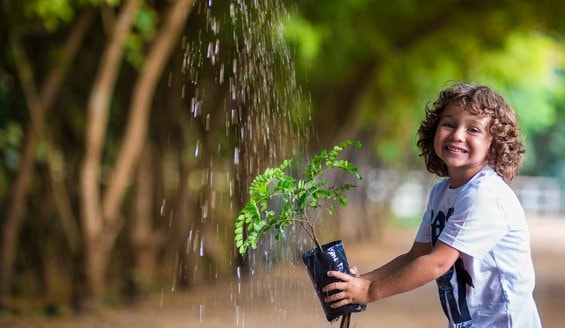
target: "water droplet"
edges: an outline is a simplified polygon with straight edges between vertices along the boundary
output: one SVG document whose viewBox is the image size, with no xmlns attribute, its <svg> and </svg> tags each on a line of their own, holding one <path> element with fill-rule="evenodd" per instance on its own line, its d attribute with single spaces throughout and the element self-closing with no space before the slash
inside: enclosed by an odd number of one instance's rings
<svg viewBox="0 0 565 328">
<path fill-rule="evenodd" d="M 202 324 L 204 320 L 205 310 L 205 304 L 200 304 L 200 323 Z"/>
<path fill-rule="evenodd" d="M 199 238 L 199 232 L 197 229 L 195 236 L 193 240 L 192 247 L 192 252 L 195 253 L 196 253 L 196 250 Z"/>
<path fill-rule="evenodd" d="M 219 84 L 222 85 L 224 81 L 224 65 L 223 62 L 220 66 L 219 77 Z"/>
<path fill-rule="evenodd" d="M 232 20 L 235 20 L 236 19 L 235 8 L 235 6 L 232 2 L 230 5 L 230 18 L 231 16 Z"/>
<path fill-rule="evenodd" d="M 238 165 L 239 163 L 239 151 L 238 147 L 235 147 L 234 150 L 234 165 Z"/>
<path fill-rule="evenodd" d="M 162 204 L 160 208 L 160 215 L 163 216 L 165 211 L 166 201 L 166 199 L 163 199 Z"/>
<path fill-rule="evenodd" d="M 208 215 L 208 202 L 209 201 L 205 200 L 203 205 L 202 206 L 202 222 L 206 221 L 206 219 Z"/>
<path fill-rule="evenodd" d="M 191 112 L 194 118 L 199 117 L 197 116 L 201 115 L 202 100 L 199 100 L 199 95 L 200 91 L 198 88 L 195 92 L 195 96 L 191 98 Z"/>
</svg>

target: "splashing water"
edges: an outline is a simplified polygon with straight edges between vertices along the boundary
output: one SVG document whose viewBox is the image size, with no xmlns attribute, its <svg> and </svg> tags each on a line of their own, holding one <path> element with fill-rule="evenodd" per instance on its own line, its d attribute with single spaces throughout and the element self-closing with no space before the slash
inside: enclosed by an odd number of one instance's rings
<svg viewBox="0 0 565 328">
<path fill-rule="evenodd" d="M 290 290 L 311 290 L 305 270 L 296 274 L 305 279 L 298 281 L 292 279 L 273 282 L 255 278 L 282 261 L 290 263 L 291 277 L 296 266 L 297 250 L 302 251 L 306 240 L 299 229 L 290 229 L 282 242 L 275 244 L 272 239 L 265 242 L 242 263 L 233 253 L 233 220 L 240 205 L 248 196 L 245 192 L 251 179 L 268 166 L 278 165 L 284 158 L 305 154 L 310 134 L 307 124 L 310 115 L 308 102 L 296 80 L 292 54 L 284 39 L 284 22 L 290 17 L 281 0 L 244 0 L 222 1 L 203 0 L 195 3 L 182 47 L 183 55 L 181 71 L 186 81 L 179 92 L 186 103 L 186 112 L 191 121 L 189 134 L 191 170 L 189 190 L 193 190 L 199 208 L 198 219 L 191 218 L 184 236 L 185 243 L 175 263 L 172 291 L 178 286 L 176 279 L 195 284 L 201 279 L 219 277 L 218 270 L 231 273 L 236 279 L 230 299 L 233 307 L 236 327 L 245 326 L 245 308 L 266 301 L 276 305 L 280 296 Z M 212 306 L 202 302 L 198 309 L 200 323 L 204 322 Z M 282 304 L 280 312 L 272 314 L 279 320 L 287 315 Z M 232 257 L 227 269 L 223 262 Z M 162 201 L 161 214 L 165 211 L 165 200 Z M 248 277 L 253 278 L 251 283 L 244 283 Z"/>
<path fill-rule="evenodd" d="M 185 43 L 182 71 L 190 83 L 190 105 L 192 116 L 198 120 L 205 121 L 205 130 L 208 131 L 215 122 L 225 118 L 224 130 L 235 139 L 233 162 L 237 165 L 242 158 L 246 159 L 240 175 L 245 177 L 254 176 L 266 165 L 277 164 L 281 158 L 304 151 L 310 134 L 305 125 L 302 91 L 297 84 L 291 52 L 285 42 L 283 32 L 283 21 L 289 17 L 280 0 L 263 0 L 247 1 L 239 0 L 229 2 L 229 17 L 224 4 L 216 8 L 212 2 L 199 2 L 195 11 L 200 19 L 204 20 L 202 29 L 198 31 L 196 38 Z M 215 110 L 218 107 L 223 107 L 222 111 Z"/>
</svg>

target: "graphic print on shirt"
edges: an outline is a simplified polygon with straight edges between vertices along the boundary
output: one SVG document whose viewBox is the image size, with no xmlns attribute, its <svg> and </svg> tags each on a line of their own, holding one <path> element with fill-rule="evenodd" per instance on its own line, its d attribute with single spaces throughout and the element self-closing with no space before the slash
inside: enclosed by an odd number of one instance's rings
<svg viewBox="0 0 565 328">
<path fill-rule="evenodd" d="M 461 258 L 459 258 L 451 268 L 442 276 L 436 279 L 442 308 L 447 317 L 459 327 L 472 327 L 471 318 L 466 299 L 466 291 L 467 285 L 473 286 L 470 275 L 465 269 Z M 447 215 L 440 210 L 435 216 L 433 209 L 431 212 L 432 218 L 431 222 L 432 238 L 432 245 L 435 245 L 449 218 L 453 213 L 454 209 L 449 207 Z M 456 282 L 455 286 L 451 284 L 452 280 Z"/>
</svg>

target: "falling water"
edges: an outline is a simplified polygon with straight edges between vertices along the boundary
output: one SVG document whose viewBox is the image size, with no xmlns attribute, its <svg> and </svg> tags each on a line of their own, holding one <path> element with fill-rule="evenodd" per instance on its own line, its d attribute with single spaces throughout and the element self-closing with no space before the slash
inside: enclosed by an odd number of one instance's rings
<svg viewBox="0 0 565 328">
<path fill-rule="evenodd" d="M 191 218 L 184 238 L 185 244 L 179 254 L 183 259 L 177 259 L 173 281 L 171 290 L 178 286 L 177 279 L 194 285 L 205 271 L 209 280 L 219 277 L 218 270 L 227 271 L 222 262 L 231 257 L 228 270 L 235 278 L 229 298 L 237 327 L 245 327 L 245 309 L 266 300 L 281 310 L 273 316 L 282 320 L 286 315 L 285 304 L 278 304 L 280 295 L 291 289 L 313 291 L 311 286 L 302 286 L 307 279 L 305 270 L 297 270 L 296 254 L 304 249 L 304 236 L 295 229 L 289 230 L 282 242 L 277 244 L 268 239 L 243 260 L 236 257 L 233 245 L 233 222 L 241 204 L 248 199 L 247 188 L 251 179 L 267 167 L 277 165 L 284 159 L 306 154 L 310 133 L 308 129 L 309 106 L 296 79 L 292 54 L 284 39 L 284 22 L 290 17 L 281 0 L 236 0 L 230 1 L 205 0 L 196 2 L 191 14 L 188 28 L 182 44 L 183 56 L 181 71 L 186 80 L 180 92 L 186 105 L 186 112 L 191 121 L 190 161 L 194 164 L 189 179 L 189 189 L 195 192 L 199 210 L 199 219 Z M 271 281 L 260 278 L 261 274 L 270 271 L 280 261 L 289 262 L 285 275 L 290 278 Z M 212 305 L 202 302 L 197 310 L 200 323 L 204 323 Z M 304 279 L 293 279 L 295 271 Z M 163 199 L 162 212 L 166 206 Z"/>
</svg>

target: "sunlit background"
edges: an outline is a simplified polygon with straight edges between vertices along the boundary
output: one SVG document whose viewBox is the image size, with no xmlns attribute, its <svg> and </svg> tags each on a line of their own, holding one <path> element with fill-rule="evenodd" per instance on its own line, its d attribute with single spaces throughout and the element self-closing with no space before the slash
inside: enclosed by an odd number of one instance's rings
<svg viewBox="0 0 565 328">
<path fill-rule="evenodd" d="M 234 218 L 248 197 L 247 188 L 252 177 L 289 157 L 302 161 L 346 139 L 362 141 L 363 147 L 344 156 L 359 167 L 365 178 L 350 194 L 350 205 L 324 217 L 318 229 L 325 240 L 343 239 L 349 249 L 350 262 L 368 271 L 408 249 L 435 177 L 426 172 L 416 147 L 416 133 L 426 106 L 435 100 L 439 91 L 455 80 L 488 85 L 503 95 L 517 110 L 527 149 L 522 171 L 512 184 L 528 215 L 538 280 L 536 296 L 545 327 L 560 327 L 559 310 L 565 306 L 564 256 L 565 218 L 565 2 L 545 1 L 436 0 L 432 1 L 310 0 L 165 0 L 0 0 L 0 326 L 74 327 L 79 326 L 242 327 L 327 326 L 298 255 L 311 246 L 296 229 L 289 229 L 280 243 L 268 238 L 242 258 L 236 251 L 233 239 Z M 370 307 L 355 317 L 359 327 L 377 324 L 431 328 L 444 323 L 433 285 Z"/>
</svg>

